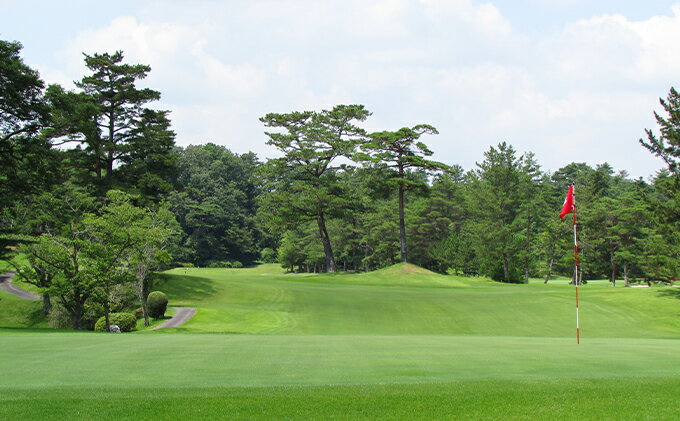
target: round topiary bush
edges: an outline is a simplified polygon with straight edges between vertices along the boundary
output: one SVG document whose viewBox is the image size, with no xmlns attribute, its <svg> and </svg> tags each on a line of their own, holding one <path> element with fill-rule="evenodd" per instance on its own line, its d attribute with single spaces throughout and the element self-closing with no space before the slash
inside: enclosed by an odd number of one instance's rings
<svg viewBox="0 0 680 421">
<path fill-rule="evenodd" d="M 163 317 L 165 312 L 167 308 L 168 300 L 167 296 L 163 293 L 159 291 L 154 291 L 149 294 L 147 300 L 147 304 L 149 315 L 155 319 L 159 319 Z"/>
<path fill-rule="evenodd" d="M 136 326 L 136 320 L 135 316 L 131 313 L 109 313 L 109 321 L 110 325 L 117 325 L 122 332 L 129 332 L 133 330 Z M 95 331 L 106 331 L 105 316 L 101 316 L 97 321 L 94 328 Z"/>
</svg>

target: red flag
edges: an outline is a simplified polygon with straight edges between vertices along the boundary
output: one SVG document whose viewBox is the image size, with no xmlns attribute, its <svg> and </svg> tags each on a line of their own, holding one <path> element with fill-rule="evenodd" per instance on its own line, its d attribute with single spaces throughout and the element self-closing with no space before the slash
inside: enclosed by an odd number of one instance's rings
<svg viewBox="0 0 680 421">
<path fill-rule="evenodd" d="M 574 212 L 574 186 L 570 184 L 560 215 L 560 218 L 563 219 L 568 214 Z"/>
</svg>

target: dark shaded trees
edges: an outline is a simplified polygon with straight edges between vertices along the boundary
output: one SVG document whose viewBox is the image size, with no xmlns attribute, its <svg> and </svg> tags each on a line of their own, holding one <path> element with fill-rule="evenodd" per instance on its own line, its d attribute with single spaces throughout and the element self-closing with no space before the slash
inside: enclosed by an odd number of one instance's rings
<svg viewBox="0 0 680 421">
<path fill-rule="evenodd" d="M 251 153 L 239 155 L 233 153 L 224 147 L 209 143 L 204 145 L 192 145 L 177 151 L 178 176 L 176 180 L 177 191 L 168 196 L 172 211 L 176 214 L 183 231 L 179 247 L 171 248 L 171 252 L 180 262 L 189 262 L 202 266 L 223 261 L 238 261 L 247 265 L 253 263 L 259 256 L 260 236 L 255 220 L 257 206 L 256 199 L 260 188 L 255 173 L 259 163 L 255 155 Z"/>
<path fill-rule="evenodd" d="M 49 187 L 54 181 L 53 174 L 55 157 L 49 143 L 38 132 L 47 124 L 49 109 L 44 98 L 44 84 L 37 72 L 25 64 L 20 56 L 21 44 L 17 42 L 0 41 L 0 196 L 2 200 L 0 204 L 0 257 L 4 254 L 6 245 L 17 243 L 9 237 L 17 232 L 16 220 L 22 218 L 16 205 L 25 198 Z"/>
</svg>

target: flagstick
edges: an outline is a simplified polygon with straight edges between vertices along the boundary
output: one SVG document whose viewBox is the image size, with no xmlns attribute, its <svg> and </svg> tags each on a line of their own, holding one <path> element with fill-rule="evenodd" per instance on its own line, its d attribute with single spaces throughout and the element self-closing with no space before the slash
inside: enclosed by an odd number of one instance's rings
<svg viewBox="0 0 680 421">
<path fill-rule="evenodd" d="M 577 344 L 580 344 L 580 333 L 579 312 L 578 293 L 579 275 L 578 270 L 579 266 L 578 255 L 577 228 L 577 220 L 575 198 L 574 194 L 573 215 L 573 220 L 574 242 L 574 251 L 575 273 L 574 278 L 576 297 L 576 330 Z"/>
</svg>

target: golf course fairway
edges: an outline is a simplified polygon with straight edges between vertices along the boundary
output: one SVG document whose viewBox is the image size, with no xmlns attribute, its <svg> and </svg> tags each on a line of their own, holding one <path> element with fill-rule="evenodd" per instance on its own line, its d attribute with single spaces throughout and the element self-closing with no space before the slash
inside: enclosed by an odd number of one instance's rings
<svg viewBox="0 0 680 421">
<path fill-rule="evenodd" d="M 367 274 L 286 274 L 275 264 L 246 269 L 172 269 L 155 286 L 168 294 L 172 306 L 195 306 L 199 311 L 188 323 L 176 328 L 116 335 L 102 333 L 51 331 L 30 317 L 23 319 L 4 307 L 16 302 L 3 293 L 0 297 L 0 420 L 64 419 L 141 420 L 156 419 L 678 419 L 677 393 L 680 389 L 680 297 L 675 288 L 613 288 L 595 283 L 582 288 L 582 344 L 575 344 L 573 288 L 563 283 L 548 284 L 508 285 L 477 279 L 438 275 L 410 265 L 400 265 Z M 39 303 L 22 303 L 27 313 L 39 309 Z"/>
</svg>

